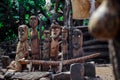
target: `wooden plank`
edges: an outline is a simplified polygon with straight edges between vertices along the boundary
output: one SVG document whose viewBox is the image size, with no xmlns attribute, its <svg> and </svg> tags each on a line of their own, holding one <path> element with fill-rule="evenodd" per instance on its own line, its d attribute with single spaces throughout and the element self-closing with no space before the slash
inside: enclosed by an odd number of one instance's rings
<svg viewBox="0 0 120 80">
<path fill-rule="evenodd" d="M 47 72 L 16 72 L 18 73 L 14 73 L 16 74 L 12 76 L 12 79 L 16 79 L 27 80 L 32 80 L 41 79 L 39 78 L 47 76 L 51 73 Z"/>
</svg>

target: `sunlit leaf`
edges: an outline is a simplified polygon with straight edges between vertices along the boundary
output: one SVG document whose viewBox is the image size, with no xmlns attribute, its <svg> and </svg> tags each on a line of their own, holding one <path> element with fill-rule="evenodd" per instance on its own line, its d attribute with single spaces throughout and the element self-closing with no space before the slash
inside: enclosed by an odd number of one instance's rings
<svg viewBox="0 0 120 80">
<path fill-rule="evenodd" d="M 42 29 L 42 32 L 45 28 L 43 25 L 41 29 Z"/>
<path fill-rule="evenodd" d="M 0 22 L 0 28 L 4 27 L 4 26 L 2 22 Z"/>
</svg>

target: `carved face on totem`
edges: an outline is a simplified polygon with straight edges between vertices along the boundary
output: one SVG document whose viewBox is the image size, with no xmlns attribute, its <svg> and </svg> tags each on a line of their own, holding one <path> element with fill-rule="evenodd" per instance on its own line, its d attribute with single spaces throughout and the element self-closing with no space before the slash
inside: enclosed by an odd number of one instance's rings
<svg viewBox="0 0 120 80">
<path fill-rule="evenodd" d="M 68 29 L 64 27 L 62 29 L 62 40 L 67 40 L 68 36 Z"/>
<path fill-rule="evenodd" d="M 58 25 L 54 25 L 52 26 L 51 27 L 51 37 L 54 39 L 58 38 L 60 34 L 61 30 L 60 26 Z"/>
<path fill-rule="evenodd" d="M 24 41 L 28 39 L 28 26 L 26 25 L 22 25 L 18 27 L 18 35 L 19 41 L 23 42 Z"/>
<path fill-rule="evenodd" d="M 49 30 L 45 30 L 44 33 L 44 38 L 45 36 L 44 40 L 46 41 L 50 41 L 50 31 Z"/>
<path fill-rule="evenodd" d="M 78 29 L 74 29 L 73 31 L 72 40 L 73 48 L 76 49 L 80 49 L 78 48 L 82 47 L 82 32 Z"/>
<path fill-rule="evenodd" d="M 31 16 L 29 22 L 30 25 L 34 30 L 38 24 L 38 18 L 35 16 Z"/>
</svg>

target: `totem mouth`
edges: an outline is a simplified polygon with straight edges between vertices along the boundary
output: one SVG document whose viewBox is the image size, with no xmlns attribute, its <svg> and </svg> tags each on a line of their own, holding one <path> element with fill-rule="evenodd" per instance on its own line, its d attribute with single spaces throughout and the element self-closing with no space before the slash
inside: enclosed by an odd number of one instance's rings
<svg viewBox="0 0 120 80">
<path fill-rule="evenodd" d="M 25 36 L 24 32 L 20 32 L 19 35 L 19 41 L 24 41 L 24 34 Z"/>
<path fill-rule="evenodd" d="M 75 49 L 79 49 L 80 47 L 81 46 L 77 43 L 73 44 L 73 46 Z"/>
<path fill-rule="evenodd" d="M 53 33 L 52 37 L 54 38 L 58 37 L 57 33 Z"/>
</svg>

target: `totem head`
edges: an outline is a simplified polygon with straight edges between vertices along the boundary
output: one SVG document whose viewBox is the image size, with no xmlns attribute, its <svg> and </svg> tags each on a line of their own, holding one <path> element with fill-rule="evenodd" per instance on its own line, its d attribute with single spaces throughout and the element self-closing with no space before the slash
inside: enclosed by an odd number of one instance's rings
<svg viewBox="0 0 120 80">
<path fill-rule="evenodd" d="M 76 49 L 80 49 L 78 48 L 82 47 L 82 38 L 83 40 L 82 32 L 78 29 L 74 29 L 73 32 L 72 39 L 73 47 Z"/>
<path fill-rule="evenodd" d="M 55 39 L 59 37 L 61 31 L 61 27 L 60 24 L 59 26 L 57 22 L 53 22 L 50 29 L 51 31 L 51 37 Z"/>
<path fill-rule="evenodd" d="M 62 40 L 67 40 L 68 36 L 68 29 L 65 27 L 63 27 L 62 30 Z"/>
<path fill-rule="evenodd" d="M 28 26 L 26 25 L 20 25 L 18 28 L 18 35 L 19 41 L 24 42 L 22 41 L 26 41 L 28 38 Z"/>
<path fill-rule="evenodd" d="M 50 31 L 49 30 L 46 30 L 45 29 L 44 34 L 45 39 L 44 37 L 45 41 L 49 41 L 50 39 Z"/>
<path fill-rule="evenodd" d="M 36 27 L 38 24 L 38 18 L 35 16 L 31 16 L 29 22 L 29 23 L 32 28 L 36 28 Z"/>
</svg>

